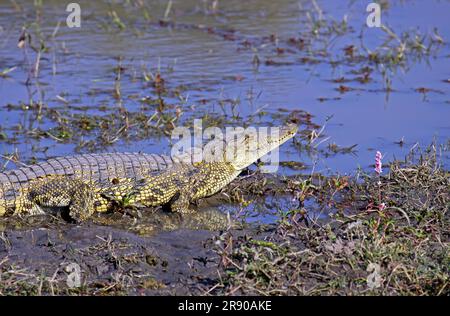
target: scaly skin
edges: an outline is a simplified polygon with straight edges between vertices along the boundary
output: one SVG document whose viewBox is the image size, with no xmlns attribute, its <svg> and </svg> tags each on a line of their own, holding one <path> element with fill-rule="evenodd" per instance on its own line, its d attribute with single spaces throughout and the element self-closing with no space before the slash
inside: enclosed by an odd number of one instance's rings
<svg viewBox="0 0 450 316">
<path fill-rule="evenodd" d="M 255 135 L 244 135 L 238 138 L 234 144 L 225 144 L 221 159 L 210 162 L 206 159 L 198 163 L 191 164 L 175 163 L 165 170 L 145 173 L 131 177 L 118 177 L 100 181 L 93 177 L 83 177 L 60 175 L 48 175 L 31 180 L 20 188 L 17 196 L 10 200 L 0 199 L 0 215 L 6 214 L 9 210 L 13 210 L 13 214 L 40 214 L 49 210 L 53 211 L 64 207 L 69 207 L 69 214 L 73 219 L 81 221 L 87 219 L 95 212 L 104 212 L 110 209 L 114 204 L 119 203 L 149 207 L 170 204 L 172 211 L 184 214 L 190 213 L 189 204 L 199 199 L 215 194 L 237 177 L 242 170 L 295 135 L 298 127 L 290 125 L 282 128 L 279 135 L 269 135 L 262 139 L 257 139 Z"/>
<path fill-rule="evenodd" d="M 162 155 L 134 153 L 107 153 L 103 154 L 86 154 L 54 158 L 37 164 L 0 173 L 0 216 L 9 215 L 31 215 L 44 213 L 41 207 L 46 205 L 39 205 L 30 199 L 29 192 L 40 192 L 52 201 L 52 186 L 57 184 L 62 187 L 67 186 L 67 191 L 73 191 L 73 185 L 78 183 L 80 187 L 89 187 L 91 191 L 95 193 L 116 183 L 120 179 L 121 183 L 129 182 L 144 178 L 153 171 L 164 170 L 173 166 L 177 162 L 170 157 Z M 52 207 L 47 207 L 45 211 L 52 211 Z M 93 211 L 85 211 L 89 214 Z M 75 204 L 80 203 L 74 200 Z"/>
<path fill-rule="evenodd" d="M 190 213 L 189 206 L 191 201 L 210 196 L 219 191 L 234 179 L 241 172 L 234 169 L 230 163 L 224 162 L 216 162 L 208 163 L 203 162 L 193 165 L 179 165 L 155 175 L 147 177 L 135 183 L 123 183 L 115 185 L 100 191 L 96 200 L 97 202 L 95 208 L 97 212 L 106 211 L 111 201 L 122 201 L 126 200 L 128 204 L 141 205 L 148 207 L 164 205 L 170 202 L 172 211 L 182 213 Z"/>
</svg>

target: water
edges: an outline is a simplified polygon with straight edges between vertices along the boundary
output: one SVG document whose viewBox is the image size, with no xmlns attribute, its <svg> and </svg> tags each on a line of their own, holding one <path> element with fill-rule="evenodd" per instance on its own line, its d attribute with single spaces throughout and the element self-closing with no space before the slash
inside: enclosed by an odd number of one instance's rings
<svg viewBox="0 0 450 316">
<path fill-rule="evenodd" d="M 447 21 L 450 4 L 446 1 L 389 1 L 389 7 L 382 10 L 382 23 L 387 25 L 397 34 L 404 32 L 434 35 L 434 27 L 445 42 L 436 46 L 432 53 L 416 61 L 411 57 L 406 69 L 399 68 L 389 75 L 393 91 L 387 94 L 383 77 L 373 64 L 348 60 L 342 50 L 349 45 L 360 47 L 361 40 L 371 52 L 381 45 L 387 36 L 381 29 L 365 27 L 367 1 L 317 1 L 317 7 L 313 1 L 219 1 L 215 12 L 212 1 L 173 1 L 166 23 L 162 21 L 169 2 L 157 1 L 142 5 L 140 1 L 79 1 L 82 11 L 82 28 L 66 27 L 65 4 L 59 1 L 46 1 L 42 7 L 33 5 L 33 1 L 0 2 L 0 70 L 18 67 L 0 79 L 0 110 L 1 122 L 0 153 L 5 156 L 16 152 L 23 161 L 38 160 L 79 151 L 137 151 L 170 153 L 170 138 L 150 128 L 143 133 L 138 125 L 129 129 L 129 135 L 121 134 L 110 144 L 101 144 L 102 134 L 120 132 L 122 122 L 117 117 L 120 109 L 152 117 L 157 107 L 143 102 L 144 98 L 157 99 L 157 94 L 150 78 L 159 71 L 165 82 L 164 113 L 173 116 L 178 106 L 182 111 L 178 125 L 206 115 L 222 120 L 220 127 L 231 124 L 279 125 L 295 111 L 304 111 L 312 115 L 312 123 L 325 127 L 323 135 L 330 138 L 316 148 L 320 151 L 312 154 L 301 151 L 290 142 L 283 145 L 281 159 L 304 162 L 310 170 L 315 163 L 315 171 L 352 173 L 358 165 L 368 169 L 372 163 L 375 150 L 383 151 L 386 161 L 403 156 L 417 143 L 425 146 L 435 140 L 442 145 L 448 143 L 450 134 L 449 63 L 450 30 Z M 30 86 L 25 84 L 37 55 L 29 46 L 26 54 L 16 46 L 23 26 L 27 26 L 34 46 L 38 46 L 40 37 L 49 50 L 42 53 L 38 79 L 32 79 Z M 310 30 L 321 15 L 330 26 L 333 19 L 339 24 L 347 16 L 347 29 L 341 34 L 332 33 L 314 37 Z M 114 122 L 107 127 L 81 131 L 71 120 L 77 115 L 83 115 L 96 121 L 109 115 Z M 332 82 L 339 78 L 350 79 L 358 76 L 351 72 L 368 66 L 373 69 L 368 84 L 355 81 Z M 357 144 L 355 154 L 333 153 L 328 149 L 330 144 L 347 147 Z M 113 96 L 118 66 L 123 67 L 120 80 L 120 98 Z M 36 108 L 22 109 L 32 101 L 43 103 L 45 113 L 40 117 Z M 310 49 L 300 49 L 289 40 L 300 38 L 311 44 Z M 69 137 L 61 137 L 61 127 L 74 130 Z M 347 92 L 338 91 L 340 86 L 355 89 Z M 417 92 L 419 88 L 433 89 L 425 94 Z M 113 12 L 120 18 L 120 23 L 113 23 Z M 300 128 L 312 130 L 312 125 L 302 124 Z M 296 173 L 282 168 L 281 173 Z M 404 146 L 395 144 L 403 138 Z"/>
</svg>

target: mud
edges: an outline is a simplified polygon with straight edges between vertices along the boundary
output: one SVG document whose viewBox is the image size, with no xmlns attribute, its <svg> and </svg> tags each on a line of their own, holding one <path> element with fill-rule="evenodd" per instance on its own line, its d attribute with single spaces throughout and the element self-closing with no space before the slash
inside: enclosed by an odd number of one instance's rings
<svg viewBox="0 0 450 316">
<path fill-rule="evenodd" d="M 207 288 L 213 285 L 211 280 L 217 278 L 217 257 L 208 245 L 213 237 L 219 231 L 200 229 L 195 230 L 184 228 L 192 223 L 180 224 L 176 230 L 156 231 L 154 227 L 144 230 L 143 226 L 151 227 L 142 223 L 135 225 L 141 232 L 145 231 L 146 236 L 141 236 L 129 230 L 88 222 L 78 225 L 59 222 L 42 225 L 34 222 L 34 227 L 15 229 L 7 228 L 1 231 L 0 256 L 0 267 L 3 278 L 0 293 L 5 294 L 49 294 L 86 294 L 169 295 L 204 294 Z M 72 288 L 67 283 L 71 276 L 73 263 L 80 267 L 81 286 Z M 172 217 L 172 222 L 178 222 Z"/>
</svg>

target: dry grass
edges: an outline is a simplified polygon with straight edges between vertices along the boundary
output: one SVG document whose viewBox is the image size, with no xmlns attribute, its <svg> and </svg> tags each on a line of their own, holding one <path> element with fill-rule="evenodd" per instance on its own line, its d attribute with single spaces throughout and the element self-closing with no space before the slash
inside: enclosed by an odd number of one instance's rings
<svg viewBox="0 0 450 316">
<path fill-rule="evenodd" d="M 336 213 L 330 221 L 322 222 L 311 219 L 311 225 L 305 225 L 305 221 L 299 221 L 298 212 L 293 212 L 290 217 L 280 222 L 271 233 L 262 239 L 250 236 L 236 237 L 230 230 L 217 238 L 216 250 L 221 259 L 220 267 L 221 277 L 211 293 L 230 295 L 240 294 L 275 295 L 450 295 L 449 263 L 449 240 L 450 174 L 437 164 L 435 151 L 431 150 L 420 157 L 417 161 L 409 160 L 392 164 L 388 175 L 381 178 L 381 197 L 388 207 L 382 211 L 376 206 L 379 202 L 379 188 L 378 179 L 365 174 L 358 180 L 350 180 L 331 200 L 337 205 L 346 205 L 348 209 Z M 320 187 L 313 190 L 319 193 Z"/>
</svg>

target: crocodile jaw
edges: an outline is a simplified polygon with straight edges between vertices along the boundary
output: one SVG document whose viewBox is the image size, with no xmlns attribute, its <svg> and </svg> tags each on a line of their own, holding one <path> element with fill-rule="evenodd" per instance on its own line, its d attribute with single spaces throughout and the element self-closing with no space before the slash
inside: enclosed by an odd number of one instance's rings
<svg viewBox="0 0 450 316">
<path fill-rule="evenodd" d="M 294 137 L 298 130 L 298 126 L 294 124 L 290 124 L 271 131 L 271 132 L 266 135 L 258 134 L 246 134 L 242 136 L 235 142 L 228 144 L 226 148 L 226 161 L 232 165 L 237 172 L 249 166 L 268 153 L 277 148 L 282 144 Z"/>
</svg>

